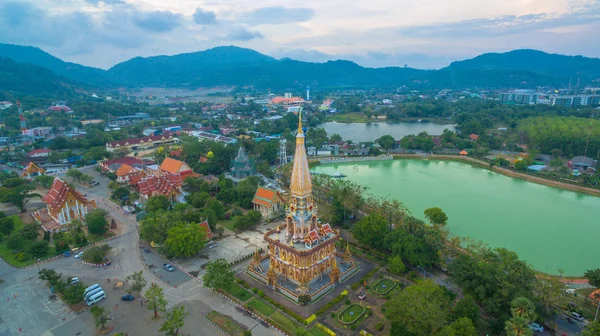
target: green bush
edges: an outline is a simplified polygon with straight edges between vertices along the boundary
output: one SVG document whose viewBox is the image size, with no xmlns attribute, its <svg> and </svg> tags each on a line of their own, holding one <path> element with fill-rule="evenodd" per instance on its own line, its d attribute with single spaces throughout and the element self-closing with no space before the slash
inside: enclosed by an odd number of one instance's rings
<svg viewBox="0 0 600 336">
<path fill-rule="evenodd" d="M 262 298 L 265 296 L 265 293 L 261 290 L 258 291 L 258 296 Z"/>
<path fill-rule="evenodd" d="M 29 259 L 29 255 L 23 252 L 17 254 L 15 259 L 19 262 L 23 262 L 28 260 Z"/>
<path fill-rule="evenodd" d="M 336 313 L 335 312 L 331 312 L 330 316 L 333 318 L 337 317 L 336 316 Z"/>
<path fill-rule="evenodd" d="M 384 323 L 382 322 L 380 322 L 376 324 L 375 329 L 378 331 L 382 331 L 384 328 Z"/>
<path fill-rule="evenodd" d="M 251 290 L 254 294 L 258 294 L 259 290 L 257 288 L 253 287 Z"/>
<path fill-rule="evenodd" d="M 349 305 L 351 303 L 350 299 L 346 299 L 345 302 L 346 305 Z"/>
</svg>

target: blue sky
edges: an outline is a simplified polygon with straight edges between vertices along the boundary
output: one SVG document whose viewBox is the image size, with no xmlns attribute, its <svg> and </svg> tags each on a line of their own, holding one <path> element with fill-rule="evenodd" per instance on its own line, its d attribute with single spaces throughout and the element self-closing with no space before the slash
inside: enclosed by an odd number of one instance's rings
<svg viewBox="0 0 600 336">
<path fill-rule="evenodd" d="M 418 68 L 437 68 L 446 66 L 452 61 L 472 57 L 485 52 L 501 52 L 523 48 L 539 49 L 547 52 L 600 57 L 600 45 L 597 41 L 600 30 L 600 1 L 596 0 L 355 0 L 289 0 L 285 1 L 263 0 L 208 0 L 1 0 L 0 5 L 0 42 L 37 46 L 65 60 L 105 68 L 133 57 L 191 52 L 222 45 L 234 45 L 250 48 L 278 58 L 285 57 L 309 61 L 325 61 L 331 59 L 349 59 L 365 66 L 407 65 Z"/>
</svg>

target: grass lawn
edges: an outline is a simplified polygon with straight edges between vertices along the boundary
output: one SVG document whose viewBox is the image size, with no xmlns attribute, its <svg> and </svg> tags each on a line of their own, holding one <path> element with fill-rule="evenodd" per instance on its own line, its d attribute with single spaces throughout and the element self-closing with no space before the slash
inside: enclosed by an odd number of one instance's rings
<svg viewBox="0 0 600 336">
<path fill-rule="evenodd" d="M 255 310 L 268 317 L 276 310 L 261 300 L 257 298 L 255 298 L 248 302 L 248 307 L 249 307 Z"/>
<path fill-rule="evenodd" d="M 244 330 L 236 323 L 225 316 L 215 311 L 207 313 L 206 317 L 212 322 L 218 326 L 223 330 L 229 335 L 234 336 L 243 336 Z"/>
<path fill-rule="evenodd" d="M 397 283 L 396 282 L 386 278 L 382 279 L 381 279 L 374 284 L 372 288 L 375 293 L 380 295 L 384 295 L 388 293 L 393 289 L 395 288 Z"/>
<path fill-rule="evenodd" d="M 89 233 L 87 237 L 89 243 L 92 244 L 98 241 L 102 240 L 106 238 L 109 238 L 115 235 L 112 231 L 108 230 L 104 235 L 100 235 L 94 234 Z"/>
<path fill-rule="evenodd" d="M 361 306 L 357 304 L 351 304 L 343 309 L 338 315 L 339 319 L 345 324 L 351 324 L 357 321 L 361 315 L 365 313 L 366 312 L 366 308 Z"/>
<path fill-rule="evenodd" d="M 314 327 L 310 329 L 310 333 L 315 336 L 329 336 L 329 334 L 328 334 L 322 330 L 315 326 Z"/>
<path fill-rule="evenodd" d="M 252 296 L 250 293 L 236 283 L 233 283 L 226 291 L 242 302 L 244 302 L 251 298 Z"/>
<path fill-rule="evenodd" d="M 235 232 L 236 231 L 233 225 L 234 223 L 233 217 L 232 219 L 222 221 L 217 224 L 219 225 L 230 230 Z"/>
<path fill-rule="evenodd" d="M 271 321 L 272 320 L 278 325 L 283 328 L 290 334 L 295 334 L 296 329 L 300 327 L 290 319 L 283 315 L 279 312 L 274 312 L 270 317 Z"/>
<path fill-rule="evenodd" d="M 13 250 L 7 246 L 8 237 L 4 237 L 4 239 L 0 243 L 0 256 L 6 261 L 12 265 L 16 267 L 21 267 L 30 265 L 35 263 L 35 258 L 31 257 L 27 260 L 22 262 L 15 260 L 16 254 L 12 254 Z M 17 215 L 9 217 L 14 218 L 14 230 L 12 234 L 16 234 L 20 231 L 24 224 L 19 217 Z M 49 247 L 47 254 L 39 259 L 43 260 L 50 257 L 55 256 L 56 252 L 54 247 Z"/>
<path fill-rule="evenodd" d="M 355 112 L 354 113 L 342 114 L 335 114 L 327 117 L 325 121 L 334 121 L 342 123 L 365 123 L 370 120 L 368 120 L 367 116 L 361 113 Z"/>
</svg>

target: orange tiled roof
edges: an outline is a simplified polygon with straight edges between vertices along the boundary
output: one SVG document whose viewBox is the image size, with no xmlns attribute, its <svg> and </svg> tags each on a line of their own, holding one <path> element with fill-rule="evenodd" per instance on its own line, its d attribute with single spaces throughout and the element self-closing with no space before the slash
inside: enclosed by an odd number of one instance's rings
<svg viewBox="0 0 600 336">
<path fill-rule="evenodd" d="M 199 224 L 200 228 L 202 228 L 205 230 L 207 237 L 209 240 L 212 239 L 213 235 L 213 233 L 212 233 L 208 223 L 207 221 L 204 221 Z"/>
<path fill-rule="evenodd" d="M 131 172 L 131 171 L 133 168 L 133 167 L 127 164 L 123 164 L 115 173 L 115 175 L 120 176 L 124 176 Z"/>
<path fill-rule="evenodd" d="M 470 134 L 469 138 L 474 141 L 478 140 L 479 139 L 479 135 L 475 134 Z"/>
<path fill-rule="evenodd" d="M 81 194 L 67 184 L 58 177 L 57 176 L 54 180 L 49 192 L 42 199 L 53 212 L 55 212 L 61 209 L 67 200 L 69 193 L 82 204 L 87 205 L 91 203 Z"/>
<path fill-rule="evenodd" d="M 263 187 L 259 187 L 256 192 L 254 197 L 253 202 L 254 203 L 262 205 L 269 207 L 278 200 L 283 202 L 283 198 L 279 192 L 275 190 Z"/>
<path fill-rule="evenodd" d="M 468 154 L 467 151 L 463 150 L 458 154 L 463 155 L 467 155 Z"/>
<path fill-rule="evenodd" d="M 172 158 L 166 157 L 162 163 L 160 167 L 161 170 L 167 172 L 174 174 L 178 172 L 181 168 L 184 163 L 183 161 L 177 160 Z"/>
</svg>

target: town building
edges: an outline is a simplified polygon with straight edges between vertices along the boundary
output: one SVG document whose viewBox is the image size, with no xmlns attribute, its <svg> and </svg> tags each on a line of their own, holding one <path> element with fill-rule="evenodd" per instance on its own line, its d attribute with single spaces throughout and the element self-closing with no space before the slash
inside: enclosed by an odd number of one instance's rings
<svg viewBox="0 0 600 336">
<path fill-rule="evenodd" d="M 0 110 L 8 109 L 9 108 L 13 106 L 13 104 L 11 102 L 7 101 L 0 101 Z"/>
<path fill-rule="evenodd" d="M 50 153 L 50 150 L 46 149 L 38 149 L 30 151 L 27 154 L 27 156 L 34 158 L 41 157 L 48 157 Z"/>
<path fill-rule="evenodd" d="M 156 164 L 151 160 L 146 159 L 142 159 L 131 157 L 122 157 L 124 158 L 111 159 L 98 162 L 98 164 L 102 170 L 102 171 L 115 173 L 123 165 L 128 165 L 132 167 L 141 169 L 142 170 L 147 166 Z"/>
<path fill-rule="evenodd" d="M 299 97 L 293 97 L 291 93 L 285 93 L 284 96 L 277 96 L 271 99 L 270 103 L 274 105 L 291 106 L 298 106 L 302 105 L 306 102 L 303 98 Z"/>
<path fill-rule="evenodd" d="M 285 201 L 280 192 L 276 190 L 264 187 L 259 187 L 256 192 L 252 202 L 254 210 L 259 211 L 265 220 L 270 220 L 282 215 L 285 208 Z"/>
<path fill-rule="evenodd" d="M 244 179 L 254 174 L 254 168 L 252 160 L 248 157 L 243 147 L 244 146 L 240 146 L 238 153 L 232 164 L 231 171 L 230 170 L 231 176 L 237 179 Z"/>
<path fill-rule="evenodd" d="M 85 216 L 91 209 L 96 207 L 95 201 L 90 201 L 83 195 L 77 191 L 71 186 L 56 176 L 48 193 L 42 199 L 47 207 L 45 210 L 39 210 L 33 214 L 36 221 L 42 224 L 44 230 L 51 231 L 62 230 L 63 226 L 69 224 L 75 220 L 79 220 L 84 221 Z"/>
<path fill-rule="evenodd" d="M 133 138 L 122 140 L 110 142 L 106 144 L 106 151 L 111 152 L 121 149 L 126 149 L 130 151 L 137 151 L 151 149 L 166 145 L 172 144 L 177 142 L 178 140 L 173 133 L 169 132 L 162 133 L 164 134 L 153 136 L 149 136 L 138 138 Z"/>
<path fill-rule="evenodd" d="M 136 168 L 127 164 L 122 164 L 115 172 L 116 178 L 115 182 L 123 184 L 128 183 L 131 179 L 132 176 L 141 174 L 141 170 L 140 168 Z"/>
<path fill-rule="evenodd" d="M 587 171 L 592 173 L 596 171 L 598 165 L 598 161 L 588 157 L 584 156 L 576 156 L 571 159 L 568 163 L 569 167 L 582 173 Z"/>
<path fill-rule="evenodd" d="M 202 222 L 199 225 L 200 228 L 205 231 L 207 239 L 209 242 L 214 236 L 214 235 L 211 230 L 208 222 L 206 220 Z"/>
<path fill-rule="evenodd" d="M 143 202 L 147 201 L 150 197 L 162 195 L 167 197 L 171 203 L 184 202 L 182 189 L 183 181 L 180 174 L 175 174 L 165 173 L 158 175 L 152 175 L 141 178 L 137 184 L 138 191 L 140 196 L 140 200 Z"/>
<path fill-rule="evenodd" d="M 212 141 L 221 142 L 227 144 L 233 144 L 237 142 L 237 139 L 228 137 L 222 135 L 210 133 L 201 130 L 197 131 L 193 130 L 195 131 L 186 131 L 187 134 L 194 137 L 198 138 L 201 141 L 205 140 Z"/>
<path fill-rule="evenodd" d="M 162 173 L 179 174 L 184 181 L 188 177 L 196 177 L 199 175 L 194 173 L 189 165 L 183 161 L 167 157 L 166 157 L 161 164 L 159 168 Z"/>
<path fill-rule="evenodd" d="M 34 127 L 36 128 L 32 128 L 24 130 L 23 133 L 25 135 L 35 137 L 41 136 L 42 137 L 46 137 L 50 135 L 52 131 L 52 127 Z"/>
<path fill-rule="evenodd" d="M 302 128 L 301 113 L 299 113 L 300 118 L 298 132 L 296 138 L 296 148 L 292 170 L 290 189 L 291 195 L 285 216 L 284 225 L 265 233 L 264 238 L 268 245 L 268 255 L 262 257 L 257 251 L 248 271 L 250 275 L 268 285 L 278 292 L 294 302 L 299 302 L 300 295 L 308 295 L 313 302 L 333 289 L 336 283 L 343 281 L 358 271 L 357 264 L 350 258 L 337 253 L 335 244 L 339 238 L 339 231 L 332 229 L 329 224 L 321 224 L 318 218 L 318 210 L 312 196 L 312 184 L 304 142 L 305 138 Z"/>
<path fill-rule="evenodd" d="M 47 110 L 47 112 L 58 112 L 73 113 L 72 109 L 69 107 L 65 105 L 53 105 L 55 106 L 50 106 Z"/>
<path fill-rule="evenodd" d="M 31 162 L 29 162 L 29 163 L 24 169 L 20 177 L 30 180 L 36 177 L 36 176 L 45 175 L 46 171 L 45 169 L 38 167 L 35 163 Z"/>
</svg>

